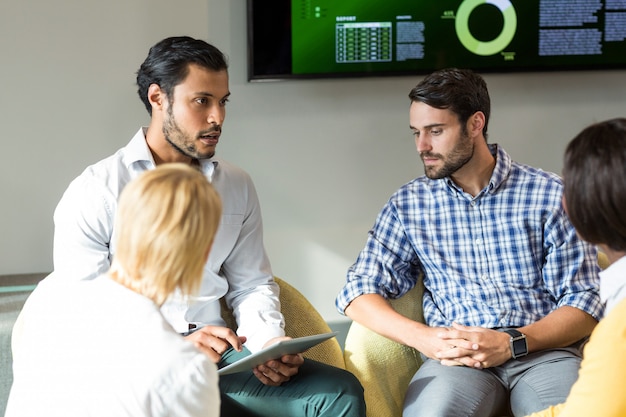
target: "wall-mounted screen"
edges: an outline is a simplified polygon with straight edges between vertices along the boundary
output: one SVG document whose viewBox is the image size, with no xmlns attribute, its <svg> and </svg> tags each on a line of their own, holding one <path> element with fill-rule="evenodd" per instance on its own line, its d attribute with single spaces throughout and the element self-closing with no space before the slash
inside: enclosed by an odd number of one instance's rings
<svg viewBox="0 0 626 417">
<path fill-rule="evenodd" d="M 440 68 L 456 66 L 487 72 L 537 71 L 626 68 L 626 0 L 248 0 L 249 80 L 424 74 Z"/>
</svg>

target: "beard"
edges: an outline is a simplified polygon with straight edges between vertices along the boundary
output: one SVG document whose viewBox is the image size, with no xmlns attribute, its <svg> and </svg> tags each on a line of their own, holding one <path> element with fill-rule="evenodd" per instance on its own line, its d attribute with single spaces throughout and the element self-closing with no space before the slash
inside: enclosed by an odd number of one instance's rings
<svg viewBox="0 0 626 417">
<path fill-rule="evenodd" d="M 449 177 L 457 171 L 473 158 L 474 148 L 470 140 L 467 130 L 464 128 L 459 136 L 456 144 L 452 150 L 446 155 L 425 152 L 420 154 L 421 158 L 427 157 L 436 158 L 444 162 L 440 168 L 425 166 L 424 171 L 426 176 L 431 179 L 440 179 Z"/>
<path fill-rule="evenodd" d="M 195 143 L 196 138 L 191 135 L 180 127 L 176 121 L 171 106 L 169 106 L 167 113 L 168 117 L 164 121 L 162 131 L 167 142 L 177 151 L 183 155 L 190 158 L 199 160 L 204 159 L 208 159 L 214 156 L 215 152 L 214 151 L 204 152 L 199 151 Z"/>
</svg>

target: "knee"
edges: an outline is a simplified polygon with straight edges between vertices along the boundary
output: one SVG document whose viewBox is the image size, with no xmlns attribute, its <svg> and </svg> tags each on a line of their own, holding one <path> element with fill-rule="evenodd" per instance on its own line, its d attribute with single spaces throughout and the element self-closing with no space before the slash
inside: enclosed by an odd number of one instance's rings
<svg viewBox="0 0 626 417">
<path fill-rule="evenodd" d="M 365 417 L 365 408 L 364 391 L 362 386 L 358 379 L 351 373 L 345 370 L 338 368 L 327 366 L 322 372 L 316 372 L 317 376 L 321 379 L 318 387 L 312 400 L 319 412 L 318 416 L 339 417 Z"/>
<path fill-rule="evenodd" d="M 327 384 L 333 387 L 333 391 L 328 394 L 339 398 L 343 397 L 352 398 L 356 401 L 364 402 L 364 390 L 360 382 L 351 372 L 338 368 L 334 368 L 332 374 L 327 374 L 325 377 Z"/>
<path fill-rule="evenodd" d="M 362 398 L 364 390 L 360 382 L 355 375 L 350 372 L 346 370 L 340 369 L 337 368 L 338 374 L 334 376 L 336 381 L 340 387 L 341 390 L 344 394 L 357 396 Z"/>
<path fill-rule="evenodd" d="M 433 417 L 444 416 L 455 417 L 460 416 L 467 417 L 492 416 L 505 409 L 507 396 L 506 390 L 496 377 L 485 371 L 468 368 L 436 368 L 430 372 L 427 368 L 424 373 L 418 372 L 410 382 L 405 398 L 403 409 L 403 416 L 414 416 Z M 472 385 L 466 382 L 472 380 Z"/>
</svg>

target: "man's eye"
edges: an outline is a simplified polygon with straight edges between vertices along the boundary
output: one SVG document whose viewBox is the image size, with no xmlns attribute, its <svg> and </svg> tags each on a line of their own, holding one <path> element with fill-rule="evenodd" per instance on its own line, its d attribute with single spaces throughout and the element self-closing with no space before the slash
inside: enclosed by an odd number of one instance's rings
<svg viewBox="0 0 626 417">
<path fill-rule="evenodd" d="M 220 105 L 223 106 L 225 106 L 230 100 L 228 98 L 224 98 L 226 99 L 223 99 L 220 101 Z"/>
<path fill-rule="evenodd" d="M 207 104 L 208 100 L 205 98 L 198 98 L 197 97 L 196 102 L 199 104 L 203 105 Z"/>
<path fill-rule="evenodd" d="M 433 129 L 432 131 L 431 129 L 431 134 L 434 135 L 439 135 L 443 132 L 442 131 L 441 129 Z"/>
</svg>

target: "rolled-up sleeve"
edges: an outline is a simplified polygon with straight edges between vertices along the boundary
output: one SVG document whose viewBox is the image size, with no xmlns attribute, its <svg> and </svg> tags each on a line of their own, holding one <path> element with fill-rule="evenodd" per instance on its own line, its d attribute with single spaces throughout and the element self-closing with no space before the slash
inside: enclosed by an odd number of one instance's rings
<svg viewBox="0 0 626 417">
<path fill-rule="evenodd" d="M 391 200 L 385 206 L 377 218 L 373 228 L 369 232 L 365 248 L 360 253 L 355 263 L 348 269 L 346 283 L 336 298 L 335 303 L 337 309 L 341 314 L 345 314 L 345 310 L 354 299 L 365 294 L 378 294 L 387 299 L 394 299 L 400 297 L 414 287 L 420 272 L 420 267 L 416 256 L 396 214 L 396 208 Z"/>
<path fill-rule="evenodd" d="M 545 263 L 542 269 L 544 282 L 548 291 L 550 291 L 555 300 L 557 307 L 570 306 L 586 312 L 598 320 L 602 318 L 604 307 L 599 295 L 599 267 L 597 261 L 597 248 L 581 240 L 577 235 L 574 228 L 570 224 L 566 215 L 560 211 L 547 222 L 545 239 L 548 252 L 545 258 Z"/>
</svg>

